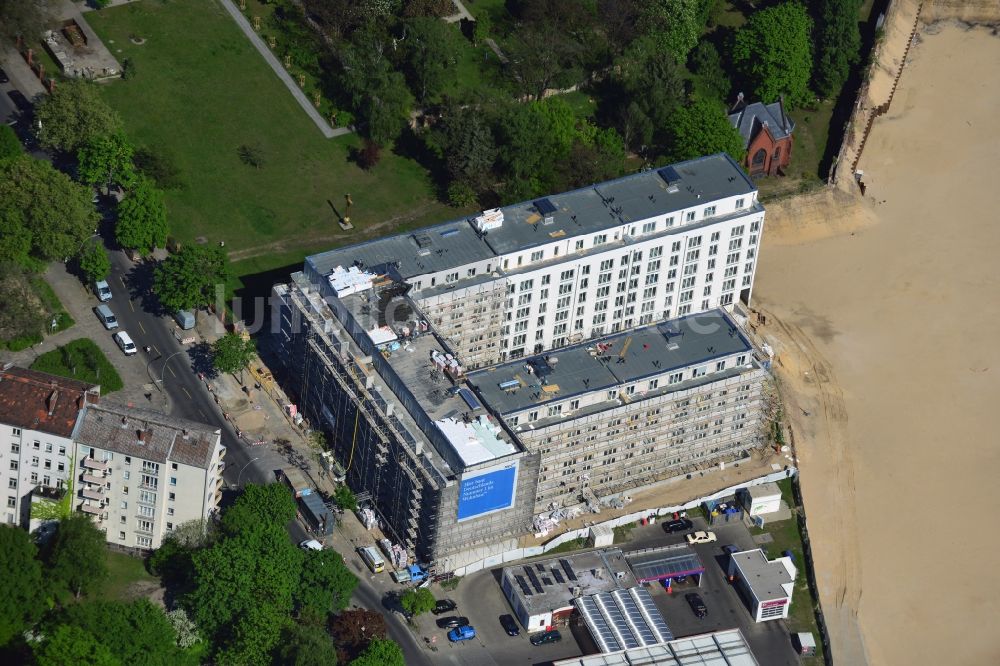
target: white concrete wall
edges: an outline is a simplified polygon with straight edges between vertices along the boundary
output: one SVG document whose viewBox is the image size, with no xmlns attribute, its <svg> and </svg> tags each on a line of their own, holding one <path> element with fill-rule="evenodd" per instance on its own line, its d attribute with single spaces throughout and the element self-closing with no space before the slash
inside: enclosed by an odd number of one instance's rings
<svg viewBox="0 0 1000 666">
<path fill-rule="evenodd" d="M 44 432 L 28 429 L 19 429 L 7 424 L 0 424 L 0 487 L 5 493 L 3 503 L 0 507 L 2 522 L 9 524 L 19 524 L 22 512 L 27 512 L 26 502 L 30 502 L 30 494 L 39 484 L 55 488 L 64 487 L 72 471 L 71 459 L 73 452 L 73 440 Z M 11 487 L 11 481 L 16 482 L 16 488 Z M 16 463 L 17 470 L 12 469 L 12 463 Z"/>
</svg>

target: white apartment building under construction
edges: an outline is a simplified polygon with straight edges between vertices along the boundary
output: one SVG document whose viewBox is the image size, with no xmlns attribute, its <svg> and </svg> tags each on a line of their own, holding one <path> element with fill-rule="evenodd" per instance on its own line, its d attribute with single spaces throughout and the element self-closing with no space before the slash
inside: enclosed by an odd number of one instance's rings
<svg viewBox="0 0 1000 666">
<path fill-rule="evenodd" d="M 355 490 L 371 500 L 391 536 L 423 559 L 454 567 L 509 547 L 541 511 L 583 503 L 604 502 L 685 472 L 742 456 L 757 442 L 765 358 L 749 342 L 728 310 L 751 295 L 764 216 L 754 185 L 730 158 L 722 153 L 499 209 L 411 233 L 380 239 L 311 256 L 290 284 L 275 286 L 274 326 L 284 362 L 296 379 L 292 390 L 313 427 L 326 430 Z"/>
</svg>

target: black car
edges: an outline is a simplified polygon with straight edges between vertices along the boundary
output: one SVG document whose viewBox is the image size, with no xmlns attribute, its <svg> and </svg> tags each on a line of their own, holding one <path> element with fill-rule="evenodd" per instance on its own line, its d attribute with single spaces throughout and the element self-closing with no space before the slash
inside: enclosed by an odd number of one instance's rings
<svg viewBox="0 0 1000 666">
<path fill-rule="evenodd" d="M 550 643 L 560 642 L 562 636 L 558 630 L 553 630 L 535 634 L 529 638 L 532 645 L 538 646 Z"/>
<path fill-rule="evenodd" d="M 11 90 L 7 92 L 8 97 L 12 100 L 15 105 L 20 111 L 25 112 L 31 111 L 32 106 L 28 99 L 18 90 Z"/>
<path fill-rule="evenodd" d="M 519 636 L 519 628 L 515 619 L 510 614 L 500 615 L 499 619 L 500 623 L 508 636 Z"/>
<path fill-rule="evenodd" d="M 437 600 L 435 606 L 432 610 L 432 614 L 438 615 L 456 610 L 457 606 L 452 600 L 446 599 Z"/>
<path fill-rule="evenodd" d="M 5 71 L 1 68 L 0 69 L 0 83 L 7 83 L 9 82 L 9 78 Z"/>
<path fill-rule="evenodd" d="M 685 598 L 691 608 L 693 613 L 699 618 L 703 618 L 707 616 L 708 613 L 707 608 L 699 594 L 695 593 L 687 593 Z"/>
<path fill-rule="evenodd" d="M 459 627 L 469 625 L 470 623 L 467 617 L 457 616 L 450 616 L 444 618 L 438 619 L 436 623 L 439 628 L 446 629 L 450 629 Z"/>
<path fill-rule="evenodd" d="M 693 523 L 687 519 L 680 519 L 676 520 L 672 520 L 664 523 L 664 530 L 668 533 L 675 533 L 690 530 L 693 528 Z"/>
</svg>

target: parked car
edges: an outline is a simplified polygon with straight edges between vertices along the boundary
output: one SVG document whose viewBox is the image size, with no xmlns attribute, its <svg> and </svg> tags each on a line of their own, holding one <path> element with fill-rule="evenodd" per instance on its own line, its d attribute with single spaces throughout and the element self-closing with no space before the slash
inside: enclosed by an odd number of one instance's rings
<svg viewBox="0 0 1000 666">
<path fill-rule="evenodd" d="M 308 550 L 321 551 L 323 548 L 322 544 L 318 541 L 314 539 L 307 540 L 303 541 L 298 545 L 304 550 Z"/>
<path fill-rule="evenodd" d="M 672 520 L 664 523 L 664 530 L 668 533 L 675 533 L 689 530 L 693 528 L 693 523 L 687 519 L 680 519 L 676 520 Z"/>
<path fill-rule="evenodd" d="M 475 629 L 469 625 L 462 625 L 464 626 L 457 627 L 448 632 L 447 635 L 450 642 L 457 642 L 474 639 L 476 635 Z"/>
<path fill-rule="evenodd" d="M 685 599 L 691 608 L 693 613 L 699 618 L 705 618 L 708 613 L 707 608 L 699 594 L 693 592 L 685 594 Z"/>
<path fill-rule="evenodd" d="M 519 636 L 519 627 L 515 619 L 510 614 L 504 614 L 499 617 L 499 621 L 508 636 Z"/>
<path fill-rule="evenodd" d="M 726 554 L 731 555 L 741 551 L 740 547 L 736 545 L 732 544 L 728 544 L 723 546 L 722 545 L 722 549 Z"/>
<path fill-rule="evenodd" d="M 9 78 L 5 71 L 1 68 L 0 69 L 0 83 L 7 83 L 9 82 Z"/>
<path fill-rule="evenodd" d="M 436 623 L 439 628 L 446 629 L 462 627 L 470 624 L 468 617 L 458 616 L 450 616 L 438 619 Z"/>
<path fill-rule="evenodd" d="M 96 295 L 101 302 L 106 302 L 112 299 L 112 292 L 106 280 L 100 280 L 95 282 L 94 289 Z"/>
<path fill-rule="evenodd" d="M 698 544 L 709 543 L 717 541 L 717 538 L 714 532 L 700 531 L 696 531 L 686 536 L 687 542 L 690 544 Z"/>
<path fill-rule="evenodd" d="M 116 317 L 111 309 L 106 304 L 102 304 L 94 308 L 94 312 L 107 330 L 112 330 L 118 328 L 119 325 Z"/>
<path fill-rule="evenodd" d="M 538 646 L 551 643 L 555 643 L 561 641 L 561 633 L 557 630 L 556 630 L 533 634 L 529 639 L 532 645 Z"/>
<path fill-rule="evenodd" d="M 116 343 L 125 355 L 133 355 L 137 353 L 137 349 L 127 332 L 121 331 L 114 334 L 113 337 Z"/>
<path fill-rule="evenodd" d="M 435 607 L 431 610 L 433 614 L 438 615 L 456 610 L 457 606 L 454 601 L 447 599 L 441 599 L 436 601 Z"/>
</svg>

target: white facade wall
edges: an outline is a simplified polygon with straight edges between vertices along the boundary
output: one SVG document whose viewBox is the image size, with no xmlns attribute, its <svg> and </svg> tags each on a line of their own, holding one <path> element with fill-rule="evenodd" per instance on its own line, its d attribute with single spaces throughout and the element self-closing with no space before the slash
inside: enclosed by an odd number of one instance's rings
<svg viewBox="0 0 1000 666">
<path fill-rule="evenodd" d="M 220 463 L 223 447 L 217 443 L 209 469 L 169 461 L 161 463 L 78 444 L 76 468 L 78 478 L 73 504 L 75 510 L 81 510 L 81 504 L 103 507 L 103 512 L 96 517 L 97 525 L 106 532 L 106 542 L 129 548 L 146 549 L 157 549 L 169 533 L 184 522 L 208 518 L 217 505 L 216 497 L 222 470 Z M 101 502 L 80 497 L 79 488 L 94 486 L 84 481 L 83 475 L 98 476 L 85 469 L 85 459 L 89 457 L 109 464 L 103 476 L 105 501 Z"/>
<path fill-rule="evenodd" d="M 0 487 L 6 490 L 3 512 L 3 523 L 27 525 L 31 492 L 38 486 L 57 488 L 65 487 L 72 471 L 73 443 L 70 439 L 35 430 L 17 428 L 8 424 L 0 424 Z"/>
<path fill-rule="evenodd" d="M 478 263 L 410 280 L 416 289 L 456 281 L 456 296 L 444 295 L 438 298 L 459 298 L 462 279 L 499 269 L 497 280 L 507 282 L 507 295 L 500 334 L 498 360 L 515 358 L 658 321 L 726 306 L 740 299 L 741 293 L 752 289 L 763 227 L 764 210 L 755 206 L 756 193 L 708 202 L 703 206 L 607 229 L 598 233 L 571 237 Z M 444 321 L 431 321 L 439 327 Z M 455 349 L 461 358 L 463 349 Z"/>
</svg>

